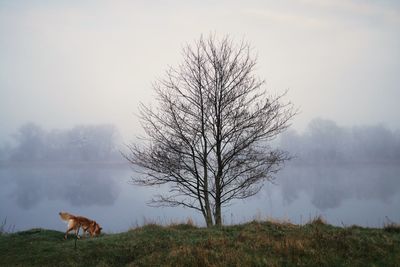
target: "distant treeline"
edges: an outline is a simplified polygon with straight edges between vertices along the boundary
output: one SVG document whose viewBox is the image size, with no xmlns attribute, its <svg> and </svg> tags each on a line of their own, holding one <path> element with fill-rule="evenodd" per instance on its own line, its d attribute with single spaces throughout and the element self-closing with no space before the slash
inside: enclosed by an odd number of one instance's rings
<svg viewBox="0 0 400 267">
<path fill-rule="evenodd" d="M 118 130 L 114 125 L 104 124 L 106 125 L 84 125 L 76 126 L 71 129 L 46 131 L 39 125 L 32 123 L 27 123 L 19 128 L 13 136 L 15 143 L 0 146 L 0 160 L 5 161 L 107 161 L 122 160 L 119 152 L 118 145 L 120 137 Z"/>
<path fill-rule="evenodd" d="M 319 119 L 313 119 L 303 133 L 299 133 L 294 130 L 290 129 L 281 135 L 278 146 L 292 155 L 295 161 L 303 161 L 312 163 L 325 162 L 367 162 L 400 161 L 400 131 L 392 131 L 382 125 L 368 126 L 340 127 L 334 121 Z M 119 151 L 121 140 L 119 132 L 115 126 L 110 124 L 96 125 L 84 125 L 76 126 L 70 129 L 59 130 L 55 129 L 47 131 L 37 124 L 27 123 L 19 128 L 13 136 L 14 143 L 0 146 L 0 161 L 123 161 Z"/>
<path fill-rule="evenodd" d="M 280 141 L 280 147 L 293 155 L 295 160 L 315 163 L 327 161 L 344 162 L 367 162 L 400 161 L 400 131 L 392 131 L 381 125 L 369 126 L 339 127 L 334 121 L 319 119 L 313 119 L 304 132 L 300 134 L 293 130 L 290 130 L 282 134 Z"/>
</svg>

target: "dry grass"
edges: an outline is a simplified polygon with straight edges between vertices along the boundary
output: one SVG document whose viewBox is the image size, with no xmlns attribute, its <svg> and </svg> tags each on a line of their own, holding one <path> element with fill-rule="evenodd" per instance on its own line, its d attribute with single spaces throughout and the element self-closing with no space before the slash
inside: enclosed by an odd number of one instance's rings
<svg viewBox="0 0 400 267">
<path fill-rule="evenodd" d="M 2 222 L 1 220 L 0 227 L 0 235 L 1 235 L 9 233 L 13 233 L 15 228 L 15 225 L 8 225 L 7 227 L 7 217 L 5 217 L 5 218 Z"/>
<path fill-rule="evenodd" d="M 316 225 L 327 225 L 327 221 L 320 215 L 317 216 L 310 220 L 307 224 Z"/>
<path fill-rule="evenodd" d="M 74 255 L 65 258 L 67 266 L 205 266 L 395 266 L 400 260 L 400 233 L 385 230 L 357 227 L 337 227 L 327 224 L 321 216 L 315 218 L 305 225 L 296 225 L 286 220 L 253 221 L 239 225 L 207 228 L 197 227 L 190 218 L 184 223 L 172 223 L 161 227 L 153 222 L 125 233 L 104 235 L 98 238 L 78 241 L 78 249 L 74 251 L 73 240 L 63 241 L 61 232 L 44 230 L 19 232 L 14 234 L 0 236 L 0 266 L 23 266 L 27 265 L 50 266 L 59 264 L 59 254 Z M 35 247 L 30 246 L 34 241 Z"/>
<path fill-rule="evenodd" d="M 389 224 L 385 224 L 383 228 L 385 231 L 395 233 L 400 233 L 400 224 L 392 223 L 387 223 Z"/>
<path fill-rule="evenodd" d="M 383 228 L 386 232 L 399 233 L 400 233 L 400 224 L 396 223 L 390 219 L 386 215 L 386 218 L 387 222 L 385 223 Z"/>
</svg>

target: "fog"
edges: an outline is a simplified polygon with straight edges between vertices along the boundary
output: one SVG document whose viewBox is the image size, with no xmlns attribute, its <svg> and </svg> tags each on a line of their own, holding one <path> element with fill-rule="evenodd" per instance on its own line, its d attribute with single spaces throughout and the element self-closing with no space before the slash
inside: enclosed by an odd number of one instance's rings
<svg viewBox="0 0 400 267">
<path fill-rule="evenodd" d="M 249 200 L 236 202 L 225 210 L 224 221 L 234 223 L 251 219 L 257 214 L 303 222 L 299 217 L 322 214 L 331 222 L 381 227 L 387 217 L 400 223 L 400 126 L 398 101 L 400 97 L 400 2 L 391 0 L 377 1 L 360 0 L 240 1 L 107 1 L 46 1 L 2 0 L 0 5 L 0 220 L 5 218 L 18 229 L 41 227 L 64 230 L 57 215 L 61 209 L 98 219 L 110 231 L 120 231 L 145 218 L 159 218 L 163 221 L 184 219 L 189 216 L 201 223 L 201 217 L 187 209 L 153 209 L 146 205 L 152 194 L 165 188 L 146 189 L 129 184 L 133 172 L 120 155 L 125 146 L 143 132 L 137 116 L 139 103 L 156 104 L 151 84 L 164 75 L 169 66 L 175 66 L 182 61 L 182 47 L 195 42 L 202 34 L 229 35 L 235 42 L 246 41 L 252 45 L 252 55 L 257 58 L 256 75 L 265 80 L 265 88 L 272 96 L 287 91 L 284 101 L 291 101 L 299 111 L 291 126 L 273 145 L 288 151 L 293 157 L 278 174 L 273 184 L 268 182 L 260 194 Z"/>
<path fill-rule="evenodd" d="M 282 179 L 281 184 L 285 201 L 290 203 L 296 200 L 302 191 L 311 197 L 312 204 L 322 210 L 339 207 L 343 201 L 353 198 L 368 200 L 375 199 L 385 202 L 391 202 L 394 196 L 400 192 L 400 131 L 394 132 L 381 125 L 369 126 L 339 127 L 333 120 L 314 119 L 309 124 L 305 131 L 300 134 L 294 131 L 289 131 L 282 135 L 279 147 L 292 153 L 293 157 L 292 161 L 288 163 L 291 167 L 283 170 L 281 174 Z"/>
<path fill-rule="evenodd" d="M 191 44 L 203 34 L 215 33 L 218 37 L 228 34 L 238 43 L 243 39 L 251 44 L 253 55 L 258 57 L 256 74 L 266 81 L 265 87 L 274 95 L 289 89 L 287 100 L 292 101 L 301 111 L 293 122 L 293 128 L 302 131 L 311 119 L 317 116 L 331 119 L 342 125 L 373 125 L 382 123 L 392 130 L 400 128 L 398 100 L 400 96 L 400 49 L 400 2 L 391 0 L 375 1 L 362 0 L 238 1 L 155 1 L 111 1 L 107 0 L 85 1 L 51 1 L 1 0 L 0 8 L 0 140 L 9 140 L 17 128 L 30 121 L 49 129 L 71 128 L 78 124 L 115 124 L 119 129 L 124 140 L 129 141 L 142 129 L 135 115 L 139 102 L 153 102 L 154 95 L 151 86 L 154 81 L 163 76 L 166 69 L 182 61 L 182 47 Z"/>
<path fill-rule="evenodd" d="M 374 164 L 382 162 L 396 163 L 400 161 L 400 131 L 393 131 L 382 125 L 343 127 L 337 125 L 334 121 L 317 118 L 311 121 L 303 132 L 299 133 L 294 130 L 290 130 L 282 134 L 279 146 L 283 149 L 291 152 L 294 160 L 313 164 L 326 163 L 344 163 L 349 164 L 358 163 L 362 163 Z"/>
<path fill-rule="evenodd" d="M 27 162 L 52 162 L 56 161 L 67 162 L 102 161 L 121 161 L 122 159 L 119 150 L 122 146 L 121 139 L 119 132 L 115 126 L 110 124 L 102 125 L 82 125 L 76 126 L 70 129 L 55 129 L 47 131 L 40 126 L 34 123 L 27 123 L 18 128 L 16 133 L 12 134 L 13 141 L 0 146 L 0 159 L 7 161 L 18 162 L 22 161 Z"/>
<path fill-rule="evenodd" d="M 95 216 L 105 224 L 108 231 L 123 231 L 132 226 L 150 221 L 161 223 L 183 221 L 190 217 L 199 225 L 204 225 L 200 215 L 191 210 L 179 208 L 152 208 L 146 205 L 154 194 L 167 190 L 167 187 L 144 188 L 130 184 L 131 178 L 135 173 L 119 153 L 119 149 L 124 147 L 115 125 L 81 125 L 66 129 L 55 129 L 45 130 L 40 125 L 29 123 L 23 125 L 13 134 L 14 140 L 7 145 L 1 145 L 0 178 L 2 182 L 1 193 L 0 216 L 7 217 L 17 230 L 35 227 L 46 227 L 63 230 L 63 224 L 56 219 L 58 211 L 63 210 Z M 273 183 L 267 183 L 262 191 L 256 196 L 244 201 L 236 201 L 224 209 L 223 215 L 225 223 L 237 223 L 261 217 L 268 217 L 288 219 L 296 223 L 304 223 L 310 216 L 323 215 L 331 223 L 339 225 L 357 224 L 367 226 L 382 227 L 386 220 L 400 220 L 400 134 L 381 125 L 344 127 L 331 120 L 313 119 L 302 132 L 290 130 L 281 135 L 273 145 L 289 152 L 293 157 L 276 176 Z M 29 216 L 39 216 L 33 219 Z"/>
<path fill-rule="evenodd" d="M 13 169 L 9 169 L 3 173 L 2 178 L 9 178 L 5 182 L 14 184 L 13 190 L 7 193 L 17 206 L 27 210 L 32 208 L 42 201 L 48 201 L 61 200 L 66 202 L 72 206 L 88 206 L 97 205 L 101 206 L 106 205 L 112 205 L 118 196 L 119 191 L 115 184 L 111 182 L 116 171 L 115 170 L 92 166 L 81 167 L 77 169 L 70 166 L 57 166 L 45 167 L 36 165 L 32 166 L 20 166 L 17 170 Z"/>
</svg>

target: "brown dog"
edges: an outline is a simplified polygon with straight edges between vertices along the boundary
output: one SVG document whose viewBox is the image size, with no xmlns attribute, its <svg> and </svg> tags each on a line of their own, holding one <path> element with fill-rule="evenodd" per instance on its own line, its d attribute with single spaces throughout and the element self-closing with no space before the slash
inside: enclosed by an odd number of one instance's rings
<svg viewBox="0 0 400 267">
<path fill-rule="evenodd" d="M 97 222 L 81 216 L 75 216 L 66 212 L 60 212 L 59 214 L 62 220 L 64 220 L 68 222 L 68 227 L 64 237 L 64 239 L 67 239 L 67 236 L 70 231 L 75 230 L 75 234 L 77 238 L 80 238 L 79 233 L 79 229 L 82 228 L 83 232 L 83 236 L 85 236 L 87 231 L 88 231 L 91 237 L 93 237 L 100 234 L 102 229 L 100 226 Z"/>
</svg>

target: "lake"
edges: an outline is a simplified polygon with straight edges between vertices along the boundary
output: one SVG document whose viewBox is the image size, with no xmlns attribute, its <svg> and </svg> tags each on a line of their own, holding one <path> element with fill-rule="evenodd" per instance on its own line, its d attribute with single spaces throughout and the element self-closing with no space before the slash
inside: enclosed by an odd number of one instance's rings
<svg viewBox="0 0 400 267">
<path fill-rule="evenodd" d="M 120 232 L 136 226 L 151 222 L 165 224 L 183 222 L 190 218 L 200 226 L 204 225 L 201 215 L 189 209 L 179 208 L 152 208 L 146 204 L 155 193 L 166 189 L 141 187 L 130 184 L 130 177 L 135 174 L 127 164 L 95 164 L 91 163 L 73 164 L 4 164 L 0 165 L 0 220 L 7 223 L 5 229 L 9 231 L 16 231 L 39 227 L 65 231 L 66 225 L 58 216 L 58 211 L 65 211 L 94 219 L 99 222 L 106 232 Z M 223 210 L 224 223 L 229 224 L 242 223 L 250 220 L 271 218 L 291 221 L 295 223 L 303 224 L 320 214 L 331 224 L 349 226 L 355 224 L 368 227 L 382 227 L 388 220 L 400 223 L 400 165 L 393 163 L 324 164 L 314 165 L 297 162 L 289 162 L 272 183 L 267 182 L 260 193 L 250 199 L 237 201 Z"/>
</svg>

